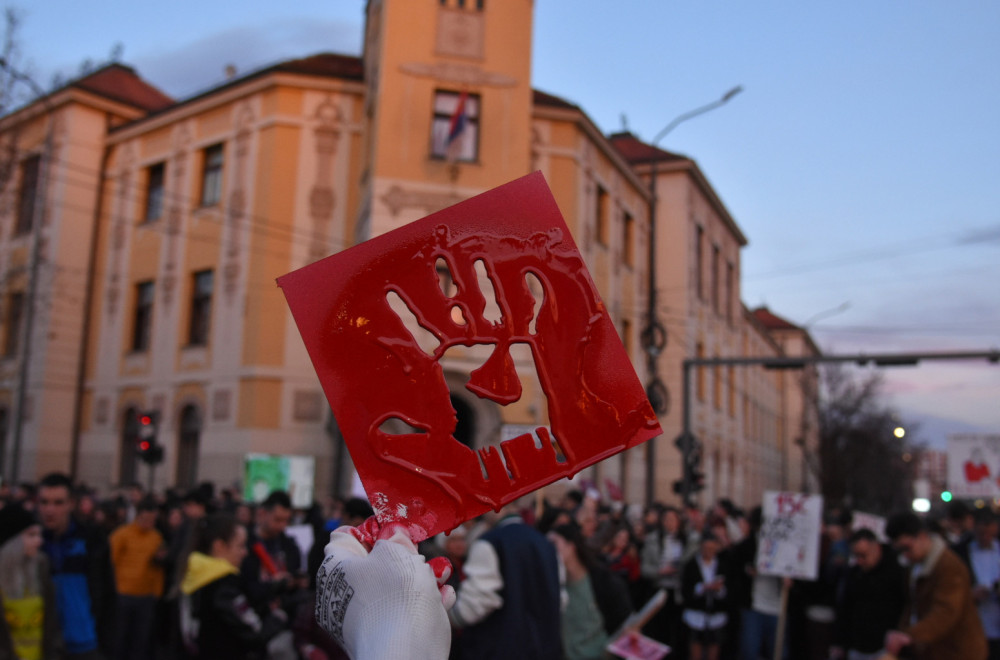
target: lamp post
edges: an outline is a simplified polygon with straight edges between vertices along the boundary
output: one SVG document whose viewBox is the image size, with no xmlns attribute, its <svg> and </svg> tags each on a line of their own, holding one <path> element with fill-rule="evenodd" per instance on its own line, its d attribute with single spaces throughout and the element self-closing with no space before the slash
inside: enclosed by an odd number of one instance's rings
<svg viewBox="0 0 1000 660">
<path fill-rule="evenodd" d="M 658 160 L 654 152 L 650 160 L 649 201 L 648 291 L 647 322 L 642 334 L 642 341 L 647 357 L 648 382 L 646 388 L 646 393 L 657 416 L 666 414 L 669 406 L 669 392 L 659 375 L 658 358 L 667 344 L 667 331 L 658 318 L 657 305 L 656 250 L 656 222 L 657 200 L 656 184 Z M 675 128 L 683 122 L 722 106 L 743 90 L 742 86 L 736 86 L 726 92 L 720 99 L 678 115 L 656 134 L 649 145 L 655 150 L 663 139 Z M 646 445 L 646 503 L 652 503 L 655 493 L 655 440 L 649 440 Z"/>
</svg>

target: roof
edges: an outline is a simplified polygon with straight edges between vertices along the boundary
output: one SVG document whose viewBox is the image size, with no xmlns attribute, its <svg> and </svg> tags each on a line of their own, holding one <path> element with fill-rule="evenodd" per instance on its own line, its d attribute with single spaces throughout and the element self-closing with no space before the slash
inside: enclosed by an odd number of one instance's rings
<svg viewBox="0 0 1000 660">
<path fill-rule="evenodd" d="M 581 110 L 578 106 L 566 100 L 548 93 L 533 88 L 533 103 L 536 105 L 560 108 L 572 110 Z"/>
<path fill-rule="evenodd" d="M 757 320 L 766 328 L 770 330 L 792 329 L 796 330 L 800 329 L 798 326 L 779 316 L 770 311 L 767 307 L 759 307 L 751 312 Z"/>
<path fill-rule="evenodd" d="M 363 80 L 364 74 L 363 63 L 361 57 L 332 53 L 321 53 L 307 57 L 284 61 L 257 73 L 284 72 L 297 73 L 359 80 Z"/>
<path fill-rule="evenodd" d="M 643 142 L 630 132 L 620 132 L 609 135 L 609 140 L 626 161 L 633 165 L 648 163 L 655 161 L 677 161 L 690 160 L 685 156 L 666 151 Z"/>
<path fill-rule="evenodd" d="M 161 110 L 174 104 L 174 100 L 141 78 L 132 68 L 116 63 L 112 63 L 90 74 L 84 76 L 67 84 L 66 88 L 76 88 L 150 112 Z"/>
<path fill-rule="evenodd" d="M 178 102 L 174 102 L 128 124 L 111 129 L 115 132 L 143 123 L 168 110 L 184 106 L 253 80 L 277 73 L 287 73 L 361 81 L 365 78 L 363 62 L 360 57 L 327 52 L 296 59 L 283 61 L 251 72 L 241 77 L 233 79 Z"/>
</svg>

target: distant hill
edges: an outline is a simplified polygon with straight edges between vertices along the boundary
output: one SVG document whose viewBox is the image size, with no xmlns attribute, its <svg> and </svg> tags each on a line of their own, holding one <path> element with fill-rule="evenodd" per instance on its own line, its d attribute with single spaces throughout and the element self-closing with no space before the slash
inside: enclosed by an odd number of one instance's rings
<svg viewBox="0 0 1000 660">
<path fill-rule="evenodd" d="M 946 450 L 947 436 L 953 433 L 1000 433 L 1000 429 L 971 424 L 957 420 L 933 416 L 912 411 L 900 410 L 900 416 L 903 421 L 903 425 L 911 435 L 911 442 L 925 445 L 933 449 Z"/>
</svg>

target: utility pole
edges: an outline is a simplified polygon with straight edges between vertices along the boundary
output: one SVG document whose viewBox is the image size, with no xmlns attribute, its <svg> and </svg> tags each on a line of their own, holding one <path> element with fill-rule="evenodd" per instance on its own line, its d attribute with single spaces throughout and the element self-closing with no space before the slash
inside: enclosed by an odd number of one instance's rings
<svg viewBox="0 0 1000 660">
<path fill-rule="evenodd" d="M 667 343 L 667 331 L 659 319 L 658 308 L 656 258 L 657 243 L 656 232 L 657 194 L 656 185 L 658 160 L 655 151 L 662 140 L 675 128 L 683 122 L 722 106 L 743 90 L 741 85 L 728 90 L 720 99 L 677 116 L 655 135 L 650 144 L 653 150 L 650 162 L 648 256 L 648 291 L 646 324 L 641 335 L 642 344 L 647 356 L 648 381 L 646 387 L 646 394 L 657 416 L 665 415 L 669 408 L 669 393 L 659 374 L 659 357 Z M 655 498 L 656 447 L 654 438 L 646 442 L 646 505 L 650 504 Z"/>
</svg>

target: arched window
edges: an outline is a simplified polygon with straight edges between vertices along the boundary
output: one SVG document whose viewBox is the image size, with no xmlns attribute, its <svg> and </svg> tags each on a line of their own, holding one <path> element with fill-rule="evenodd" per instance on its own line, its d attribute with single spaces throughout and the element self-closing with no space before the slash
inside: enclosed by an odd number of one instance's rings
<svg viewBox="0 0 1000 660">
<path fill-rule="evenodd" d="M 200 409 L 195 404 L 190 404 L 181 409 L 177 450 L 176 481 L 177 486 L 185 489 L 194 487 L 197 482 L 197 474 L 200 439 L 202 427 L 202 415 Z"/>
<path fill-rule="evenodd" d="M 137 455 L 135 443 L 138 431 L 138 410 L 131 406 L 124 412 L 120 440 L 119 463 L 119 483 L 131 483 L 137 481 L 137 470 L 136 461 Z"/>
</svg>

